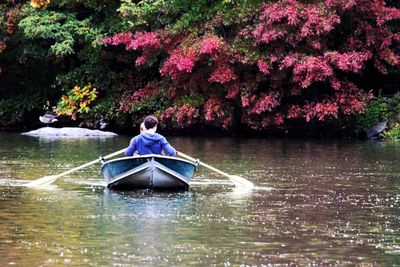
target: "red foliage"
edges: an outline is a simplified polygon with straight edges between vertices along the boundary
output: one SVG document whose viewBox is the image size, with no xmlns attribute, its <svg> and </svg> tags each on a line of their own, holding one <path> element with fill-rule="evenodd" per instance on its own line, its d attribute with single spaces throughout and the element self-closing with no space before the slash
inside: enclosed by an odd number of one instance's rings
<svg viewBox="0 0 400 267">
<path fill-rule="evenodd" d="M 118 45 L 123 44 L 126 46 L 131 42 L 133 34 L 131 33 L 119 33 L 111 37 L 106 37 L 102 39 L 102 41 L 104 44 L 111 45 Z"/>
<path fill-rule="evenodd" d="M 250 104 L 251 100 L 249 96 L 242 96 L 241 99 L 241 106 L 244 108 L 248 107 Z"/>
<path fill-rule="evenodd" d="M 301 107 L 298 105 L 291 105 L 288 109 L 286 117 L 289 119 L 305 118 L 306 122 L 315 117 L 322 121 L 328 118 L 337 118 L 340 112 L 346 115 L 355 114 L 364 111 L 364 103 L 373 96 L 372 95 L 364 92 L 354 84 L 345 81 L 343 84 L 338 84 L 335 93 L 332 97 L 326 99 L 321 102 L 313 102 L 305 104 Z"/>
<path fill-rule="evenodd" d="M 175 123 L 177 127 L 182 128 L 188 127 L 196 122 L 199 116 L 199 109 L 193 106 L 188 103 L 182 104 L 184 105 L 171 107 L 168 108 L 161 114 L 160 119 L 165 122 L 171 121 Z"/>
<path fill-rule="evenodd" d="M 234 87 L 229 88 L 226 97 L 225 95 L 226 99 L 234 99 L 238 96 L 240 92 L 239 88 L 234 86 Z"/>
<path fill-rule="evenodd" d="M 329 101 L 325 101 L 322 103 L 316 103 L 313 111 L 314 112 L 314 116 L 318 117 L 319 120 L 322 121 L 327 117 L 330 116 L 334 116 L 332 117 L 337 118 L 339 109 L 337 103 Z"/>
<path fill-rule="evenodd" d="M 236 80 L 237 78 L 236 74 L 234 73 L 234 69 L 230 65 L 223 63 L 219 63 L 218 61 L 215 68 L 211 74 L 209 79 L 207 80 L 210 82 L 215 82 L 223 84 L 226 83 Z"/>
<path fill-rule="evenodd" d="M 301 119 L 308 121 L 315 118 L 321 121 L 363 112 L 365 103 L 370 96 L 369 88 L 359 88 L 354 80 L 362 80 L 364 68 L 372 66 L 382 73 L 387 73 L 389 68 L 400 66 L 399 46 L 400 34 L 393 33 L 388 25 L 389 21 L 400 19 L 400 10 L 386 6 L 384 0 L 321 0 L 317 1 L 279 0 L 263 3 L 259 8 L 259 13 L 253 19 L 249 18 L 223 37 L 217 36 L 205 29 L 194 34 L 184 33 L 173 35 L 164 31 L 156 33 L 147 32 L 118 34 L 110 38 L 103 38 L 104 43 L 113 45 L 124 44 L 128 50 L 139 50 L 143 53 L 135 62 L 139 65 L 145 63 L 158 51 L 162 51 L 165 56 L 163 63 L 159 68 L 163 85 L 168 84 L 167 96 L 171 101 L 171 107 L 164 107 L 163 118 L 187 126 L 200 120 L 226 128 L 233 124 L 233 107 L 242 115 L 241 122 L 253 128 L 283 127 L 288 119 Z M 182 97 L 198 95 L 207 100 L 203 105 L 204 114 L 200 117 L 201 105 L 194 106 L 182 101 Z M 351 23 L 351 27 L 345 26 Z"/>
<path fill-rule="evenodd" d="M 202 54 L 207 54 L 213 56 L 217 54 L 220 50 L 222 46 L 222 42 L 221 39 L 215 36 L 205 38 L 201 43 L 200 52 Z"/>
<path fill-rule="evenodd" d="M 166 61 L 162 67 L 161 66 L 160 73 L 164 76 L 169 75 L 173 79 L 175 79 L 184 72 L 188 73 L 192 72 L 192 70 L 195 64 L 196 58 L 196 54 L 194 50 L 190 50 L 186 52 L 182 51 L 182 49 L 176 49 L 170 56 Z"/>
<path fill-rule="evenodd" d="M 231 65 L 232 60 L 229 47 L 221 41 L 220 37 L 213 36 L 209 36 L 202 39 L 196 39 L 190 43 L 190 46 L 182 46 L 169 52 L 169 56 L 161 68 L 160 73 L 164 76 L 169 76 L 174 80 L 181 76 L 183 74 L 192 73 L 195 64 L 203 60 L 211 60 L 214 62 L 214 66 L 209 77 L 208 81 L 223 84 L 233 81 L 237 79 L 234 69 Z M 182 42 L 187 41 L 185 40 L 178 40 Z M 186 39 L 190 40 L 190 35 Z"/>
<path fill-rule="evenodd" d="M 119 103 L 119 110 L 124 112 L 127 113 L 132 113 L 132 111 L 137 109 L 141 104 L 152 97 L 157 96 L 160 94 L 159 88 L 150 86 L 146 86 L 146 87 L 140 89 L 134 92 L 129 92 L 123 96 Z"/>
<path fill-rule="evenodd" d="M 226 103 L 224 103 L 222 99 L 216 98 L 211 98 L 206 101 L 203 108 L 204 108 L 204 114 L 205 122 L 210 124 L 219 125 L 223 127 L 221 128 L 227 129 L 230 127 L 233 122 L 233 120 L 231 116 L 231 114 L 227 109 Z"/>
<path fill-rule="evenodd" d="M 273 123 L 276 126 L 280 126 L 284 125 L 284 115 L 280 113 L 278 113 L 274 116 Z"/>
<path fill-rule="evenodd" d="M 207 100 L 204 105 L 205 116 L 205 120 L 209 122 L 213 121 L 216 119 L 222 118 L 225 115 L 222 109 L 221 101 L 218 99 L 213 98 Z"/>
<path fill-rule="evenodd" d="M 289 119 L 293 119 L 302 118 L 303 116 L 303 109 L 298 105 L 293 105 L 288 108 L 288 109 L 286 117 Z"/>
<path fill-rule="evenodd" d="M 3 23 L 2 27 L 3 26 L 0 30 L 0 37 L 2 38 L 0 41 L 0 54 L 4 52 L 7 48 L 7 44 L 10 40 L 12 36 L 18 25 L 19 20 L 22 12 L 21 11 L 23 3 L 14 3 L 14 1 L 8 0 L 3 4 L 5 9 L 4 12 L 2 19 Z M 1 66 L 0 69 L 0 75 L 2 71 L 2 70 Z M 7 5 L 7 3 L 9 4 L 11 5 Z"/>
<path fill-rule="evenodd" d="M 141 65 L 147 62 L 156 52 L 158 50 L 162 47 L 159 34 L 154 32 L 136 32 L 135 34 L 129 33 L 120 33 L 110 37 L 103 38 L 102 41 L 104 44 L 113 45 L 118 45 L 122 44 L 125 45 L 126 50 L 143 50 L 142 55 L 135 60 L 136 65 Z"/>
<path fill-rule="evenodd" d="M 348 72 L 360 73 L 364 67 L 364 63 L 372 57 L 371 53 L 369 51 L 361 52 L 356 52 L 354 51 L 346 53 L 340 54 L 339 52 L 333 51 L 335 52 L 327 52 L 324 54 L 324 58 L 332 65 L 336 67 L 337 69 Z"/>
<path fill-rule="evenodd" d="M 259 69 L 263 74 L 268 75 L 270 74 L 269 68 L 267 63 L 263 60 L 262 61 L 261 59 L 257 61 L 257 66 L 258 64 Z"/>
<path fill-rule="evenodd" d="M 290 43 L 295 44 L 308 37 L 317 36 L 328 33 L 333 30 L 336 25 L 340 23 L 340 17 L 333 11 L 320 4 L 305 4 L 295 0 L 283 0 L 272 3 L 266 3 L 262 5 L 261 12 L 259 18 L 261 22 L 257 24 L 252 34 L 257 43 L 263 43 L 267 44 L 273 41 L 282 40 L 286 40 Z"/>
<path fill-rule="evenodd" d="M 162 114 L 161 113 L 160 120 L 165 121 L 172 120 L 173 117 L 175 113 L 175 108 L 173 107 L 168 107 L 167 110 L 166 108 Z"/>
<path fill-rule="evenodd" d="M 365 67 L 365 63 L 372 60 L 376 68 L 383 73 L 387 72 L 387 65 L 396 66 L 400 65 L 400 57 L 398 51 L 394 49 L 400 40 L 385 24 L 388 21 L 400 18 L 400 13 L 398 9 L 385 7 L 385 1 L 377 0 L 354 0 L 350 1 L 338 0 L 315 1 L 306 3 L 294 0 L 283 0 L 262 4 L 258 23 L 250 30 L 241 31 L 245 36 L 253 38 L 255 46 L 262 48 L 269 56 L 269 62 L 261 59 L 256 62 L 261 73 L 271 76 L 271 67 L 275 66 L 273 79 L 278 83 L 285 84 L 286 76 L 278 72 L 291 73 L 291 84 L 290 96 L 304 102 L 303 104 L 289 106 L 285 114 L 287 119 L 303 118 L 308 121 L 315 117 L 322 121 L 328 118 L 336 118 L 341 114 L 348 115 L 363 111 L 365 102 L 369 95 L 354 84 L 338 78 L 338 71 L 355 73 L 361 75 Z M 352 21 L 354 29 L 342 45 L 337 46 L 337 50 L 332 51 L 327 49 L 325 38 L 340 25 L 345 10 L 355 14 Z M 249 114 L 262 114 L 278 109 L 280 104 L 271 110 L 267 104 L 269 99 L 265 97 L 265 93 L 256 98 L 242 97 L 242 108 L 249 108 Z M 317 102 L 304 101 L 300 88 L 316 87 L 316 82 L 329 82 L 331 89 L 325 86 L 318 89 L 321 91 L 325 90 L 326 94 L 319 93 Z M 250 108 L 250 99 L 256 103 Z M 282 50 L 282 43 L 289 49 Z M 333 89 L 333 94 L 328 92 Z"/>
<path fill-rule="evenodd" d="M 194 121 L 199 116 L 199 112 L 197 108 L 190 106 L 191 105 L 187 103 L 178 108 L 176 115 L 176 121 L 181 127 L 185 127 L 191 125 Z"/>
<path fill-rule="evenodd" d="M 272 93 L 268 94 L 263 94 L 259 97 L 257 99 L 253 106 L 249 111 L 250 114 L 260 114 L 267 111 L 270 112 L 280 104 L 279 102 L 279 98 L 276 94 Z"/>
<path fill-rule="evenodd" d="M 332 68 L 328 64 L 322 57 L 314 57 L 310 56 L 302 55 L 296 53 L 288 56 L 282 60 L 281 69 L 288 69 L 289 67 L 293 67 L 293 81 L 303 88 L 307 88 L 313 83 L 319 81 L 323 81 L 328 78 L 333 76 L 333 72 Z"/>
<path fill-rule="evenodd" d="M 0 53 L 2 53 L 6 48 L 6 43 L 4 42 L 0 42 Z"/>
</svg>

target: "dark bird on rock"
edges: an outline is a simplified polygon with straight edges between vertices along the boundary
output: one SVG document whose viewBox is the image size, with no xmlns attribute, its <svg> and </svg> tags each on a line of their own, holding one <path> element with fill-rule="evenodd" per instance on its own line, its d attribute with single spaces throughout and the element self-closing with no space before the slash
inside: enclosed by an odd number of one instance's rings
<svg viewBox="0 0 400 267">
<path fill-rule="evenodd" d="M 103 121 L 105 120 L 101 119 L 96 121 L 95 120 L 93 127 L 96 129 L 104 130 L 108 125 L 109 124 Z"/>
<path fill-rule="evenodd" d="M 108 125 L 109 124 L 103 121 L 100 121 L 100 127 L 98 127 L 102 130 L 104 130 Z"/>
<path fill-rule="evenodd" d="M 49 114 L 44 114 L 43 116 L 39 116 L 39 119 L 42 123 L 47 124 L 47 125 L 58 121 L 57 117 L 55 115 Z"/>
</svg>

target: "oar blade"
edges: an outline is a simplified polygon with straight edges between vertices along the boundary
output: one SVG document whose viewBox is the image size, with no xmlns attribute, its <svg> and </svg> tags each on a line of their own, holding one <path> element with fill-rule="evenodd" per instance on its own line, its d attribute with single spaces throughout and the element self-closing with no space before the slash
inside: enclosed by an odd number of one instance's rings
<svg viewBox="0 0 400 267">
<path fill-rule="evenodd" d="M 246 189 L 250 189 L 254 188 L 254 184 L 248 180 L 242 177 L 235 175 L 229 175 L 229 179 L 234 183 L 236 187 L 238 187 Z"/>
<path fill-rule="evenodd" d="M 45 176 L 39 179 L 34 180 L 24 185 L 26 187 L 35 188 L 39 188 L 48 186 L 54 182 L 58 177 L 58 176 L 53 175 L 51 176 Z"/>
<path fill-rule="evenodd" d="M 66 175 L 78 170 L 82 169 L 97 163 L 100 161 L 98 160 L 97 159 L 79 166 L 56 175 L 48 176 L 43 177 L 32 181 L 24 185 L 25 187 L 36 188 L 41 188 L 49 186 L 51 184 L 59 178 Z M 124 152 L 125 150 L 126 149 L 122 149 L 118 151 L 103 157 L 103 159 L 107 159 L 115 156 Z"/>
</svg>

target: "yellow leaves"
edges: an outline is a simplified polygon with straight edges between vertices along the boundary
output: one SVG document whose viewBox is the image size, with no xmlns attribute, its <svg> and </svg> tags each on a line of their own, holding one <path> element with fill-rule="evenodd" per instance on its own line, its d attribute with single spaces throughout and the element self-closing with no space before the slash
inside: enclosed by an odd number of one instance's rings
<svg viewBox="0 0 400 267">
<path fill-rule="evenodd" d="M 63 95 L 58 103 L 57 107 L 54 111 L 59 115 L 65 115 L 70 116 L 74 121 L 77 117 L 78 113 L 82 114 L 83 113 L 88 113 L 90 110 L 90 104 L 97 98 L 98 92 L 96 88 L 92 87 L 92 85 L 88 84 L 82 88 L 78 86 L 74 86 L 67 94 L 68 95 Z"/>
<path fill-rule="evenodd" d="M 31 0 L 31 4 L 30 4 L 33 8 L 40 9 L 45 7 L 50 4 L 50 0 Z"/>
<path fill-rule="evenodd" d="M 76 86 L 71 90 L 73 94 L 78 95 L 80 91 L 80 87 Z"/>
</svg>

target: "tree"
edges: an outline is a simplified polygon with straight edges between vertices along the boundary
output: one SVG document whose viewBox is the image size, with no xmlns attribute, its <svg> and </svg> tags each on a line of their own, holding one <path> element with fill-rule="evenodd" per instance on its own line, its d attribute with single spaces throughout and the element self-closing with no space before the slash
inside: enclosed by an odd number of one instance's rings
<svg viewBox="0 0 400 267">
<path fill-rule="evenodd" d="M 27 122 L 31 125 L 38 120 L 36 115 L 50 109 L 55 106 L 62 96 L 67 94 L 77 86 L 82 88 L 91 84 L 101 89 L 103 96 L 108 94 L 109 98 L 98 102 L 97 108 L 92 110 L 92 114 L 87 116 L 89 119 L 109 114 L 108 110 L 115 109 L 110 107 L 118 100 L 113 99 L 113 87 L 109 86 L 114 74 L 103 68 L 103 59 L 100 46 L 99 38 L 114 25 L 118 25 L 119 21 L 116 11 L 117 6 L 115 1 L 103 1 L 99 3 L 95 1 L 50 1 L 46 0 L 14 1 L 10 0 L 7 4 L 0 4 L 0 10 L 4 10 L 5 15 L 10 8 L 18 9 L 18 16 L 13 20 L 14 30 L 8 39 L 9 44 L 0 61 L 0 66 L 4 66 L 5 70 L 0 78 L 2 100 L 0 104 L 0 127 L 9 127 L 13 125 L 18 127 L 25 126 Z M 16 112 L 20 115 L 14 121 L 7 118 Z M 104 92 L 111 87 L 111 93 Z M 34 116 L 34 121 L 28 116 Z"/>
<path fill-rule="evenodd" d="M 124 45 L 126 50 L 135 52 L 135 63 L 138 68 L 157 68 L 160 74 L 147 81 L 157 88 L 152 95 L 144 94 L 137 102 L 143 101 L 150 96 L 166 94 L 165 106 L 153 110 L 182 128 L 197 123 L 213 124 L 228 129 L 240 123 L 255 129 L 264 129 L 284 127 L 292 121 L 327 121 L 345 118 L 364 111 L 365 103 L 373 96 L 374 88 L 365 86 L 365 80 L 370 80 L 370 75 L 386 74 L 390 71 L 398 71 L 399 59 L 399 35 L 393 22 L 399 19 L 400 11 L 394 7 L 388 7 L 383 0 L 366 1 L 362 0 L 344 1 L 340 0 L 310 1 L 283 0 L 266 2 L 256 6 L 245 1 L 197 1 L 191 6 L 183 1 L 154 1 L 154 5 L 150 5 L 150 1 L 140 1 L 136 5 L 127 0 L 120 8 L 133 30 L 102 39 L 106 45 Z M 126 99 L 137 92 L 137 88 L 125 94 Z M 124 108 L 125 112 L 136 112 L 134 104 L 130 110 Z"/>
<path fill-rule="evenodd" d="M 262 132 L 284 131 L 310 125 L 335 125 L 339 128 L 354 121 L 354 115 L 364 112 L 366 103 L 381 90 L 385 93 L 396 93 L 398 84 L 385 82 L 384 77 L 399 78 L 399 5 L 397 1 L 372 0 L 282 0 L 276 1 L 246 0 L 195 0 L 145 0 L 99 1 L 47 0 L 15 1 L 9 0 L 0 5 L 4 19 L 8 10 L 18 7 L 17 20 L 1 24 L 2 40 L 7 35 L 7 48 L 3 51 L 0 66 L 13 70 L 0 74 L 0 83 L 4 89 L 0 94 L 17 103 L 24 102 L 39 110 L 48 101 L 53 105 L 62 102 L 61 95 L 71 95 L 73 88 L 84 88 L 91 85 L 97 89 L 96 99 L 90 103 L 91 109 L 80 119 L 89 120 L 101 117 L 118 123 L 119 128 L 138 124 L 147 113 L 156 113 L 170 129 L 214 127 L 222 130 L 235 131 L 244 128 Z M 6 34 L 6 25 L 13 25 L 12 35 Z M 15 96 L 9 93 L 12 86 Z M 22 95 L 27 101 L 19 101 Z"/>
</svg>

